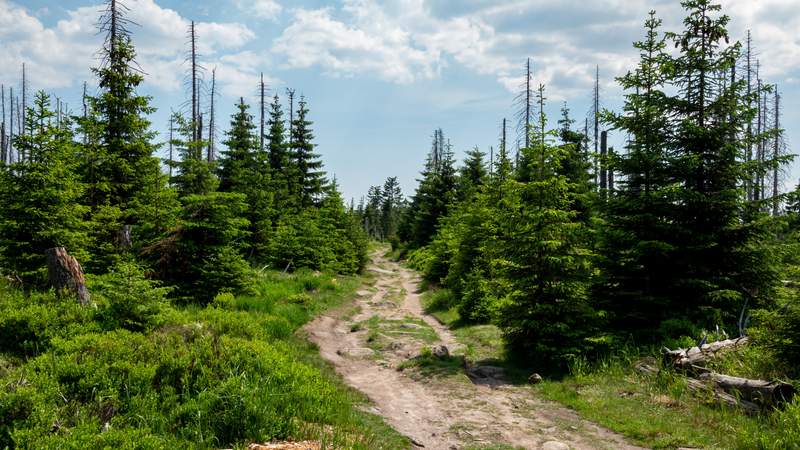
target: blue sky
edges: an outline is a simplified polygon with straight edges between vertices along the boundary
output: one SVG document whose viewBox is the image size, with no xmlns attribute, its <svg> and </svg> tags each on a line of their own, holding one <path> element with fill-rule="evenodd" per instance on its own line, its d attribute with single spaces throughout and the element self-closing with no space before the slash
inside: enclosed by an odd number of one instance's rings
<svg viewBox="0 0 800 450">
<path fill-rule="evenodd" d="M 319 148 L 330 174 L 335 174 L 347 198 L 357 198 L 389 176 L 398 176 L 406 194 L 411 194 L 434 128 L 442 127 L 459 155 L 476 145 L 485 151 L 497 144 L 502 117 L 514 118 L 513 100 L 527 56 L 533 59 L 535 80 L 546 84 L 552 125 L 564 100 L 581 123 L 589 110 L 595 64 L 600 67 L 602 103 L 607 108 L 619 108 L 621 93 L 613 81 L 637 61 L 631 42 L 640 39 L 648 10 L 656 9 L 667 30 L 678 30 L 683 16 L 676 0 L 350 0 L 336 1 L 304 0 L 124 0 L 138 26 L 130 27 L 142 67 L 148 75 L 142 91 L 153 96 L 158 112 L 152 116 L 154 130 L 165 132 L 170 109 L 183 109 L 189 92 L 185 84 L 186 27 L 191 19 L 198 23 L 201 59 L 210 81 L 210 69 L 216 67 L 220 91 L 218 123 L 224 131 L 238 96 L 255 105 L 259 74 L 263 71 L 271 92 L 283 95 L 287 86 L 307 96 Z M 29 67 L 30 88 L 51 92 L 78 109 L 82 81 L 93 82 L 90 71 L 100 40 L 94 28 L 100 9 L 98 0 L 0 0 L 0 82 L 18 88 L 22 61 Z M 764 80 L 779 85 L 785 107 L 783 119 L 789 149 L 800 140 L 800 109 L 792 107 L 800 102 L 800 13 L 796 0 L 722 0 L 724 11 L 731 16 L 731 36 L 738 40 L 751 28 Z M 796 163 L 786 174 L 786 186 L 794 185 L 800 172 Z M 612 136 L 612 142 L 620 143 L 622 136 Z"/>
</svg>

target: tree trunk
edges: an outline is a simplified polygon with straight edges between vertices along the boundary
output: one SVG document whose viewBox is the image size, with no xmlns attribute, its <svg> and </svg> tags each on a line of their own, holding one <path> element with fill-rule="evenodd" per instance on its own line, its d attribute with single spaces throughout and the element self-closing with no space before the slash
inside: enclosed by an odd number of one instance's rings
<svg viewBox="0 0 800 450">
<path fill-rule="evenodd" d="M 760 409 L 758 405 L 747 400 L 742 399 L 738 399 L 732 395 L 718 390 L 705 384 L 701 381 L 693 378 L 686 378 L 686 384 L 688 389 L 699 396 L 707 395 L 709 400 L 713 403 L 719 406 L 728 407 L 734 409 L 740 409 L 745 413 L 749 415 L 755 415 L 759 413 Z"/>
<path fill-rule="evenodd" d="M 82 268 L 78 262 L 74 257 L 69 255 L 64 247 L 57 247 L 46 250 L 47 265 L 50 284 L 60 293 L 67 291 L 76 296 L 79 302 L 83 306 L 89 305 L 90 295 L 85 284 L 85 280 Z"/>
<path fill-rule="evenodd" d="M 700 368 L 704 363 L 713 358 L 720 352 L 734 349 L 746 345 L 749 341 L 749 337 L 742 337 L 737 339 L 732 339 L 705 344 L 701 347 L 695 347 L 687 349 L 670 350 L 665 348 L 663 352 L 666 362 L 681 370 L 688 371 L 692 371 Z"/>
<path fill-rule="evenodd" d="M 121 227 L 118 231 L 117 238 L 117 245 L 119 249 L 126 250 L 132 248 L 132 225 L 126 224 Z"/>
<path fill-rule="evenodd" d="M 701 380 L 712 382 L 717 387 L 729 393 L 734 394 L 743 399 L 765 406 L 775 405 L 790 401 L 795 392 L 794 387 L 787 383 L 776 381 L 754 380 L 724 375 L 712 372 L 700 375 Z"/>
<path fill-rule="evenodd" d="M 741 399 L 708 385 L 697 379 L 693 378 L 686 378 L 686 383 L 687 389 L 699 397 L 704 397 L 711 401 L 715 405 L 741 410 L 748 415 L 754 415 L 760 413 L 760 407 L 756 404 L 745 399 Z M 649 363 L 652 361 L 641 361 L 634 366 L 637 371 L 646 375 L 653 376 L 657 375 L 660 371 L 653 365 Z"/>
</svg>

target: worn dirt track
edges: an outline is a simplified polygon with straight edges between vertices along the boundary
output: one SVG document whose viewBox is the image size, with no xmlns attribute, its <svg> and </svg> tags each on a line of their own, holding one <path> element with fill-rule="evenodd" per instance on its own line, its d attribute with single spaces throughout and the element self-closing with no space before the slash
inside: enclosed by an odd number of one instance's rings
<svg viewBox="0 0 800 450">
<path fill-rule="evenodd" d="M 420 376 L 413 368 L 402 371 L 397 369 L 405 361 L 419 354 L 420 348 L 430 346 L 431 342 L 421 342 L 410 333 L 382 331 L 381 336 L 392 341 L 384 348 L 371 348 L 368 339 L 375 339 L 375 334 L 358 326 L 366 321 L 393 323 L 414 321 L 435 331 L 437 341 L 457 353 L 460 346 L 451 332 L 434 318 L 424 313 L 418 293 L 418 278 L 414 272 L 384 258 L 380 252 L 375 252 L 369 269 L 376 274 L 375 282 L 359 291 L 355 316 L 348 317 L 346 308 L 320 316 L 305 327 L 309 337 L 319 348 L 322 356 L 333 365 L 348 384 L 366 394 L 374 404 L 370 411 L 381 416 L 393 427 L 411 439 L 415 448 L 442 449 L 480 448 L 486 446 L 505 444 L 516 448 L 558 450 L 569 449 L 633 449 L 619 435 L 581 419 L 572 411 L 538 398 L 528 386 L 507 384 L 502 381 L 502 376 L 482 378 L 465 376 L 466 368 L 453 376 Z M 409 323 L 402 326 L 413 330 L 417 325 Z"/>
</svg>

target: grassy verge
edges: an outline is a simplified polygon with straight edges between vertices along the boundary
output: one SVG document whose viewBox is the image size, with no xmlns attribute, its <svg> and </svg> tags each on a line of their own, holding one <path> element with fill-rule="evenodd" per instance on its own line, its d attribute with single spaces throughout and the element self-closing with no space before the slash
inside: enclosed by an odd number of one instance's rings
<svg viewBox="0 0 800 450">
<path fill-rule="evenodd" d="M 717 449 L 800 449 L 800 401 L 796 401 L 782 410 L 756 417 L 748 417 L 737 411 L 719 409 L 686 390 L 684 378 L 673 373 L 665 372 L 655 377 L 638 374 L 633 367 L 640 354 L 619 356 L 591 365 L 579 361 L 572 365 L 570 374 L 561 379 L 545 381 L 531 388 L 539 395 L 575 410 L 584 418 L 624 435 L 632 442 L 646 447 L 668 449 L 683 447 Z M 461 344 L 466 346 L 466 356 L 471 361 L 487 361 L 505 367 L 516 381 L 523 382 L 525 370 L 506 353 L 500 330 L 492 324 L 469 324 L 461 321 L 452 294 L 442 289 L 427 291 L 422 298 L 425 310 L 450 328 Z M 758 349 L 749 348 L 740 353 L 731 354 L 715 362 L 714 368 L 723 373 L 754 378 L 776 376 L 786 371 L 771 364 L 771 359 Z"/>
<path fill-rule="evenodd" d="M 97 308 L 81 308 L 70 299 L 60 299 L 51 293 L 25 294 L 7 287 L 0 288 L 0 448 L 167 448 L 244 448 L 248 443 L 284 439 L 319 439 L 329 448 L 407 448 L 409 442 L 376 417 L 360 410 L 367 399 L 344 385 L 311 345 L 295 332 L 320 311 L 343 304 L 362 283 L 362 279 L 307 272 L 288 274 L 273 272 L 260 274 L 248 296 L 219 295 L 210 306 L 171 307 L 164 292 L 135 272 L 98 277 L 92 287 Z"/>
</svg>

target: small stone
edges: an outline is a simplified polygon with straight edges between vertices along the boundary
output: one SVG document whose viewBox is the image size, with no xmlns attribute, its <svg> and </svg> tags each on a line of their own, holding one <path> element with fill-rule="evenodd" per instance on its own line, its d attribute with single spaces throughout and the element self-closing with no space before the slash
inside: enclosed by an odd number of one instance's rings
<svg viewBox="0 0 800 450">
<path fill-rule="evenodd" d="M 562 442 L 556 441 L 547 441 L 549 442 L 545 442 L 541 447 L 541 450 L 570 450 L 570 447 L 566 444 Z"/>
<path fill-rule="evenodd" d="M 395 341 L 393 341 L 386 347 L 390 350 L 394 351 L 401 350 L 404 346 L 401 342 Z"/>
<path fill-rule="evenodd" d="M 407 329 L 417 329 L 421 328 L 421 326 L 417 324 L 413 323 L 404 323 L 400 325 L 400 328 Z"/>
<path fill-rule="evenodd" d="M 530 384 L 537 384 L 543 381 L 543 380 L 542 376 L 537 373 L 533 373 L 533 374 L 529 376 L 528 380 Z"/>
<path fill-rule="evenodd" d="M 432 352 L 433 356 L 438 357 L 436 358 L 443 359 L 448 358 L 450 354 L 448 349 L 446 346 L 442 345 L 437 345 L 432 348 Z"/>
</svg>

